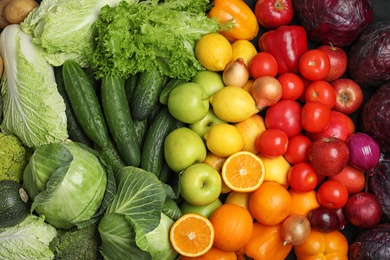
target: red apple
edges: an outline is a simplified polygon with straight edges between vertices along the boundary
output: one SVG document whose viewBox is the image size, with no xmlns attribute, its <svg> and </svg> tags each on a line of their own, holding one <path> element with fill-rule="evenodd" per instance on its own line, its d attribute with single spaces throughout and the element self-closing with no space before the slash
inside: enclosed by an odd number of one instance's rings
<svg viewBox="0 0 390 260">
<path fill-rule="evenodd" d="M 349 150 L 347 144 L 343 141 L 337 138 L 321 138 L 314 141 L 310 146 L 308 151 L 309 161 L 310 165 L 313 167 L 317 174 L 327 176 L 332 176 L 336 175 L 341 172 L 348 163 L 349 157 Z"/>
<path fill-rule="evenodd" d="M 348 58 L 346 53 L 343 49 L 338 47 L 331 44 L 329 45 L 322 45 L 317 48 L 325 52 L 328 56 L 330 60 L 330 70 L 328 74 L 323 80 L 330 82 L 339 78 L 344 74 L 347 68 L 348 62 Z"/>
<path fill-rule="evenodd" d="M 257 0 L 255 7 L 255 13 L 257 20 L 261 26 L 267 29 L 275 29 L 280 26 L 287 25 L 292 21 L 294 13 L 294 9 L 293 5 L 292 0 Z"/>
<path fill-rule="evenodd" d="M 355 81 L 351 79 L 345 78 L 340 78 L 331 82 L 331 84 L 335 90 L 336 94 L 336 103 L 333 109 L 348 115 L 353 113 L 359 109 L 363 102 L 363 92 L 359 85 Z"/>
<path fill-rule="evenodd" d="M 336 175 L 328 177 L 330 179 L 338 181 L 343 184 L 347 188 L 350 195 L 353 194 L 363 191 L 364 187 L 365 187 L 366 181 L 365 172 L 349 164 L 347 164 L 341 172 Z"/>
<path fill-rule="evenodd" d="M 306 132 L 305 135 L 310 138 L 309 139 L 313 141 L 320 138 L 327 137 L 325 138 L 334 137 L 340 139 L 345 142 L 347 139 L 351 134 L 355 132 L 355 126 L 353 120 L 347 115 L 343 113 L 333 110 L 331 110 L 331 117 L 327 127 L 322 132 L 316 133 L 312 133 Z"/>
</svg>

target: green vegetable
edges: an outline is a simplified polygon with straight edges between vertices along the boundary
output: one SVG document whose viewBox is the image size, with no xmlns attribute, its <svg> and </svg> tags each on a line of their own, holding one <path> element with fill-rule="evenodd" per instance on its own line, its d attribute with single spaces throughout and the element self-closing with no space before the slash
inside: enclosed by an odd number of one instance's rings
<svg viewBox="0 0 390 260">
<path fill-rule="evenodd" d="M 29 199 L 27 194 L 20 183 L 10 180 L 2 180 L 0 183 L 0 228 L 9 227 L 19 224 L 29 214 L 30 206 Z"/>
<path fill-rule="evenodd" d="M 89 60 L 91 65 L 96 71 L 96 76 L 101 77 L 110 74 L 127 77 L 157 65 L 161 74 L 174 78 L 192 79 L 199 70 L 204 70 L 194 53 L 194 49 L 197 41 L 202 36 L 206 34 L 219 31 L 220 25 L 217 19 L 210 19 L 205 14 L 210 4 L 208 0 L 180 0 L 167 0 L 163 1 L 153 0 L 145 0 L 135 4 L 122 1 L 115 7 L 103 7 L 100 12 L 100 16 L 96 22 L 96 36 L 94 40 L 94 51 L 90 53 Z"/>
<path fill-rule="evenodd" d="M 31 151 L 25 147 L 22 143 L 16 136 L 12 135 L 6 135 L 0 132 L 0 180 L 13 180 L 20 183 L 22 182 L 24 168 L 25 168 L 31 155 Z"/>
<path fill-rule="evenodd" d="M 65 60 L 69 59 L 73 59 L 77 61 L 81 64 L 87 64 L 86 52 L 92 51 L 92 41 L 94 34 L 94 23 L 98 17 L 100 8 L 106 5 L 114 6 L 118 4 L 121 0 L 88 0 L 84 1 L 74 0 L 63 1 L 53 0 L 46 0 L 41 2 L 39 6 L 30 12 L 26 19 L 20 24 L 25 31 L 33 36 L 33 41 L 44 49 L 45 58 L 52 64 L 56 66 L 62 65 Z M 125 0 L 131 3 L 138 2 L 134 0 Z"/>
<path fill-rule="evenodd" d="M 57 234 L 57 232 L 55 228 L 49 224 L 45 223 L 43 218 L 40 218 L 35 215 L 28 215 L 20 224 L 7 228 L 0 228 L 0 259 L 32 259 L 47 260 L 54 259 L 54 254 L 49 248 L 49 244 Z"/>
<path fill-rule="evenodd" d="M 58 230 L 57 235 L 54 239 L 50 242 L 49 247 L 54 254 L 55 259 L 62 260 L 102 260 L 103 258 L 99 251 L 99 247 L 101 243 L 100 236 L 98 232 L 98 226 L 99 222 L 98 221 L 88 226 L 83 228 L 74 228 L 67 230 Z"/>
<path fill-rule="evenodd" d="M 141 150 L 135 134 L 135 129 L 130 110 L 127 102 L 125 88 L 125 81 L 123 78 L 111 76 L 106 76 L 102 78 L 101 93 L 102 105 L 106 121 L 111 134 L 122 159 L 126 165 L 137 166 L 140 164 Z"/>
<path fill-rule="evenodd" d="M 59 144 L 52 144 L 41 146 L 35 150 L 24 172 L 24 186 L 28 194 L 33 200 L 31 211 L 34 211 L 41 216 L 45 216 L 46 221 L 57 228 L 68 229 L 74 226 L 81 226 L 90 221 L 99 209 L 105 202 L 105 197 L 108 175 L 98 157 L 96 152 L 86 146 L 69 141 L 70 142 Z"/>
<path fill-rule="evenodd" d="M 170 245 L 168 234 L 169 228 L 173 221 L 162 217 L 162 211 L 167 195 L 163 185 L 154 174 L 133 166 L 128 166 L 121 169 L 117 174 L 118 190 L 116 196 L 108 208 L 99 225 L 99 232 L 102 240 L 101 251 L 102 255 L 107 259 L 173 259 L 178 255 Z M 160 233 L 152 239 L 147 236 L 153 236 L 156 232 Z M 164 228 L 158 228 L 161 224 Z M 160 241 L 157 244 L 156 239 Z"/>
<path fill-rule="evenodd" d="M 68 138 L 65 108 L 65 104 L 57 89 L 55 79 L 53 67 L 43 58 L 43 50 L 38 46 L 32 43 L 30 36 L 22 31 L 17 23 L 8 26 L 1 32 L 0 39 L 0 55 L 2 56 L 4 64 L 4 72 L 1 79 L 1 93 L 3 100 L 3 113 L 4 117 L 1 126 L 2 132 L 6 134 L 12 134 L 16 136 L 28 147 L 36 147 L 50 143 L 60 142 Z"/>
</svg>

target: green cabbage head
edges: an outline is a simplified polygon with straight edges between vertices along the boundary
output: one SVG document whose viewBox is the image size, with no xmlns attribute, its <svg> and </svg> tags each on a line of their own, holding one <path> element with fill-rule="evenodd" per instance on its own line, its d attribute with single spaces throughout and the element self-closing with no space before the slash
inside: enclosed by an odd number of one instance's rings
<svg viewBox="0 0 390 260">
<path fill-rule="evenodd" d="M 46 221 L 57 228 L 68 229 L 74 226 L 79 226 L 91 219 L 101 206 L 104 196 L 107 184 L 107 175 L 105 169 L 96 155 L 86 148 L 77 143 L 69 141 L 65 143 L 59 143 L 43 145 L 36 149 L 30 159 L 25 169 L 23 178 L 25 188 L 29 195 L 33 199 L 32 210 L 35 210 L 40 216 L 44 216 Z"/>
</svg>

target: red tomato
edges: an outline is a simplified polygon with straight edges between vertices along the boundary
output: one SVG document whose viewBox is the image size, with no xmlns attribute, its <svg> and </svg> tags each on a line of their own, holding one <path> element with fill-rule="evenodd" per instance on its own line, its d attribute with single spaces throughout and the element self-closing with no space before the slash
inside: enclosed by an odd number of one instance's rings
<svg viewBox="0 0 390 260">
<path fill-rule="evenodd" d="M 313 81 L 317 80 L 321 80 L 325 78 L 328 74 L 330 70 L 330 61 L 328 56 L 325 52 L 318 49 L 310 49 L 302 55 L 299 61 L 299 69 L 302 75 L 306 78 Z"/>
<path fill-rule="evenodd" d="M 294 73 L 288 72 L 283 74 L 282 74 L 277 78 L 281 84 L 282 86 L 282 96 L 281 100 L 287 99 L 292 100 L 297 100 L 303 93 L 305 88 L 304 85 L 303 81 L 300 76 Z"/>
<path fill-rule="evenodd" d="M 301 114 L 302 108 L 300 104 L 296 101 L 288 100 L 282 100 L 268 108 L 265 117 L 265 124 L 267 129 L 273 128 L 282 130 L 286 133 L 289 138 L 298 134 L 302 131 L 301 118 Z"/>
<path fill-rule="evenodd" d="M 347 203 L 349 196 L 348 190 L 343 184 L 338 181 L 334 180 L 325 180 L 319 187 L 317 193 L 317 198 L 320 205 L 333 209 L 337 209 L 342 207 Z"/>
<path fill-rule="evenodd" d="M 278 65 L 276 60 L 273 55 L 267 52 L 258 52 L 252 59 L 249 64 L 249 71 L 251 76 L 255 79 L 261 76 L 269 76 L 274 77 L 277 75 L 278 69 Z"/>
<path fill-rule="evenodd" d="M 309 80 L 305 78 L 301 75 L 300 76 L 300 77 L 304 84 L 304 91 L 300 97 L 299 97 L 298 101 L 299 101 L 303 103 L 305 103 L 305 94 L 308 87 L 313 81 Z"/>
<path fill-rule="evenodd" d="M 331 109 L 326 105 L 320 102 L 316 101 L 312 102 L 309 102 L 305 104 L 302 108 L 301 121 L 302 127 L 307 131 L 313 133 L 317 133 L 323 131 L 328 125 L 330 121 L 331 115 Z"/>
<path fill-rule="evenodd" d="M 288 143 L 288 138 L 287 134 L 283 131 L 279 129 L 267 129 L 257 136 L 256 141 L 255 143 L 256 147 L 261 154 L 267 157 L 274 158 L 285 154 L 287 149 Z"/>
<path fill-rule="evenodd" d="M 288 182 L 291 188 L 298 192 L 308 192 L 313 190 L 316 188 L 318 181 L 316 172 L 310 164 L 305 162 L 301 162 L 294 165 L 289 169 L 288 174 Z"/>
<path fill-rule="evenodd" d="M 294 164 L 302 162 L 308 162 L 308 149 L 312 142 L 308 137 L 302 134 L 299 134 L 294 136 L 289 139 L 288 144 L 287 150 L 284 156 L 289 163 Z"/>
<path fill-rule="evenodd" d="M 323 80 L 318 80 L 311 83 L 306 90 L 305 95 L 305 102 L 319 101 L 320 102 L 326 105 L 331 109 L 335 106 L 337 98 L 336 99 L 336 94 L 335 90 L 331 84 Z"/>
</svg>

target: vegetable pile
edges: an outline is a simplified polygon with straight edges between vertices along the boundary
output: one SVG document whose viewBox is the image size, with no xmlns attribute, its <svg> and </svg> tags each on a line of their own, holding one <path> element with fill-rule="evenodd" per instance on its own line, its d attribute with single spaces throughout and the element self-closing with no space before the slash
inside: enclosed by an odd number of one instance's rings
<svg viewBox="0 0 390 260">
<path fill-rule="evenodd" d="M 295 258 L 333 254 L 343 258 L 386 257 L 390 249 L 388 244 L 390 216 L 389 187 L 389 115 L 390 65 L 388 61 L 389 41 L 389 21 L 372 22 L 375 14 L 371 0 L 291 1 L 295 19 L 275 28 L 262 28 L 254 11 L 254 3 L 238 0 L 215 1 L 203 0 L 77 0 L 61 1 L 57 0 L 27 1 L 19 17 L 12 17 L 22 0 L 9 0 L 0 7 L 0 259 L 178 259 L 182 256 L 196 256 L 182 250 L 198 239 L 192 232 L 184 247 L 171 231 L 172 225 L 189 212 L 204 215 L 207 221 L 221 204 L 240 204 L 254 220 L 246 243 L 232 254 L 237 258 Z M 279 210 L 287 216 L 274 226 L 255 218 L 251 210 L 249 193 L 245 203 L 236 201 L 229 196 L 243 196 L 227 174 L 228 157 L 242 151 L 253 154 L 263 166 L 260 186 L 265 182 L 275 182 L 283 191 L 295 211 L 302 205 L 293 205 L 293 192 L 301 196 L 314 192 L 315 207 L 300 215 Z M 229 59 L 223 70 L 213 71 L 206 67 L 195 51 L 198 41 L 207 35 L 217 35 L 232 46 L 232 52 L 215 55 L 233 57 L 240 51 L 249 56 Z M 206 204 L 201 202 L 208 199 L 187 190 L 195 185 L 195 180 L 183 175 L 196 164 L 215 173 L 218 180 L 211 185 L 219 193 Z M 215 224 L 206 254 L 218 252 L 224 244 L 218 234 L 218 228 Z M 346 53 L 345 66 L 332 62 L 328 55 L 332 50 Z M 236 134 L 235 139 L 224 130 L 213 136 L 207 134 L 215 125 L 222 125 Z M 242 40 L 254 45 L 257 53 L 251 55 L 237 47 Z M 326 252 L 311 245 L 329 240 L 336 246 Z M 340 78 L 344 80 L 344 95 L 336 91 Z M 239 91 L 229 95 L 219 89 Z M 196 114 L 202 120 L 186 120 Z M 194 158 L 180 160 L 192 152 Z M 202 180 L 206 190 L 210 180 Z M 206 57 L 210 63 L 219 57 Z"/>
</svg>

